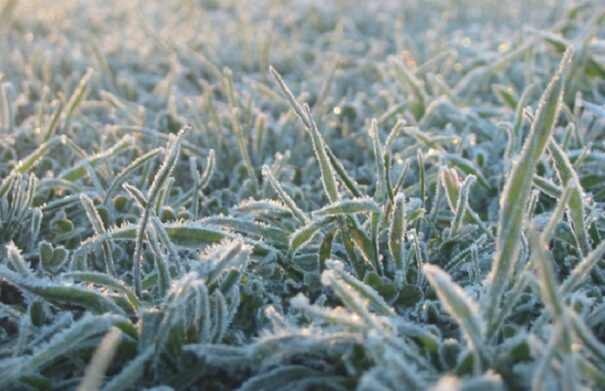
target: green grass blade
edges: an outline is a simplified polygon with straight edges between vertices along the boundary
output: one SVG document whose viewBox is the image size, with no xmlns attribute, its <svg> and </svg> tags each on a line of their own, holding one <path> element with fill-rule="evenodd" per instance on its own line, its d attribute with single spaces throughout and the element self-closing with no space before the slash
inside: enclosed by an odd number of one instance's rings
<svg viewBox="0 0 605 391">
<path fill-rule="evenodd" d="M 149 217 L 160 192 L 170 176 L 175 166 L 180 153 L 180 148 L 184 138 L 187 128 L 180 131 L 167 148 L 165 158 L 163 164 L 159 169 L 149 189 L 146 199 L 146 204 L 144 208 L 143 214 L 138 224 L 135 242 L 135 249 L 133 259 L 133 273 L 135 294 L 140 298 L 142 291 L 141 274 L 142 250 L 144 235 Z"/>
<path fill-rule="evenodd" d="M 98 390 L 102 384 L 104 376 L 112 360 L 115 355 L 122 338 L 122 333 L 119 329 L 114 327 L 110 330 L 100 342 L 87 367 L 82 381 L 78 387 L 78 391 Z"/>
<path fill-rule="evenodd" d="M 273 175 L 268 165 L 264 165 L 262 169 L 263 174 L 269 181 L 269 182 L 275 191 L 282 201 L 288 208 L 296 219 L 298 219 L 301 224 L 308 224 L 310 221 L 303 211 L 298 207 L 293 199 L 288 195 L 279 182 Z"/>
<path fill-rule="evenodd" d="M 496 249 L 488 281 L 489 287 L 484 309 L 486 313 L 489 325 L 496 319 L 503 294 L 512 277 L 519 253 L 525 208 L 531 192 L 533 176 L 536 170 L 536 165 L 548 143 L 559 114 L 563 94 L 564 76 L 572 55 L 570 50 L 564 56 L 557 71 L 543 94 L 528 136 L 520 155 L 514 165 L 504 187 L 501 198 L 501 205 L 500 216 L 497 233 Z"/>
<path fill-rule="evenodd" d="M 584 193 L 577 175 L 569 159 L 565 153 L 554 140 L 551 140 L 550 147 L 550 152 L 555 164 L 559 178 L 563 187 L 567 187 L 571 183 L 575 184 L 571 196 L 570 195 L 567 212 L 572 223 L 579 247 L 584 255 L 588 254 L 592 248 L 589 241 L 589 237 L 585 223 L 584 202 Z"/>
<path fill-rule="evenodd" d="M 407 262 L 404 245 L 407 227 L 406 226 L 406 208 L 405 195 L 401 193 L 395 197 L 392 211 L 391 211 L 388 235 L 389 240 L 388 244 L 391 257 L 395 271 L 400 273 L 404 282 L 407 278 Z"/>
<path fill-rule="evenodd" d="M 454 219 L 452 220 L 450 232 L 450 237 L 455 237 L 462 226 L 463 220 L 467 213 L 468 209 L 468 200 L 470 191 L 470 187 L 475 183 L 476 179 L 475 175 L 468 175 L 465 179 L 461 186 L 456 206 Z"/>
<path fill-rule="evenodd" d="M 106 232 L 104 224 L 96 208 L 92 199 L 83 193 L 80 196 L 80 200 L 84 208 L 89 221 L 91 224 L 96 235 L 101 235 Z M 103 250 L 107 272 L 110 276 L 115 277 L 116 273 L 111 245 L 108 240 L 102 243 Z"/>
<path fill-rule="evenodd" d="M 481 352 L 486 359 L 484 341 L 484 326 L 479 307 L 463 290 L 460 286 L 455 283 L 447 273 L 435 265 L 425 263 L 422 267 L 422 271 L 433 288 L 436 292 L 438 297 L 444 308 L 456 321 L 460 326 L 464 332 L 465 337 L 471 349 Z"/>
<path fill-rule="evenodd" d="M 376 170 L 376 192 L 375 196 L 376 200 L 380 202 L 387 194 L 387 180 L 384 156 L 383 149 L 380 140 L 377 120 L 373 117 L 368 132 L 372 143 L 375 162 Z"/>
<path fill-rule="evenodd" d="M 605 241 L 603 241 L 593 250 L 584 257 L 572 270 L 567 278 L 563 282 L 561 289 L 561 294 L 566 295 L 574 291 L 600 262 L 602 262 L 603 255 L 605 254 Z"/>
<path fill-rule="evenodd" d="M 342 200 L 328 205 L 318 210 L 313 212 L 313 216 L 324 217 L 334 217 L 346 215 L 351 215 L 363 213 L 380 213 L 381 211 L 380 205 L 373 199 L 368 197 L 362 197 L 364 198 L 359 198 L 347 200 Z"/>
</svg>

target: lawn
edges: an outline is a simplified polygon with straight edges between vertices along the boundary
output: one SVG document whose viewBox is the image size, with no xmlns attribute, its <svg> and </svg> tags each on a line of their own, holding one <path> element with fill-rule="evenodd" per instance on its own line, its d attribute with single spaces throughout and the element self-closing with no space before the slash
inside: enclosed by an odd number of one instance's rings
<svg viewBox="0 0 605 391">
<path fill-rule="evenodd" d="M 357 390 L 605 390 L 605 7 L 600 1 L 390 0 L 181 0 L 1 0 L 0 11 L 0 390 Z"/>
</svg>

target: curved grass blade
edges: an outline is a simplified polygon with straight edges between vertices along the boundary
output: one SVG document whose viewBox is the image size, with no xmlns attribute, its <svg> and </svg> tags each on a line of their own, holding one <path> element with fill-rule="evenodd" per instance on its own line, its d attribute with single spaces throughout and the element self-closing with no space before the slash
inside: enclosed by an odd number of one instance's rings
<svg viewBox="0 0 605 391">
<path fill-rule="evenodd" d="M 349 175 L 341 162 L 336 156 L 328 145 L 326 145 L 326 151 L 331 163 L 334 168 L 335 172 L 338 176 L 344 185 L 349 191 L 353 197 L 362 197 L 363 195 L 356 181 Z"/>
<path fill-rule="evenodd" d="M 294 217 L 299 220 L 300 223 L 305 224 L 309 223 L 310 221 L 303 211 L 298 207 L 293 199 L 288 195 L 279 182 L 273 175 L 268 165 L 264 165 L 262 169 L 263 174 L 269 181 L 271 185 L 282 201 L 288 208 L 291 212 Z"/>
<path fill-rule="evenodd" d="M 301 107 L 279 73 L 271 66 L 270 70 L 288 101 L 305 126 L 311 137 L 314 151 L 320 167 L 322 183 L 330 202 L 336 202 L 339 198 L 339 194 L 334 171 L 328 155 L 326 146 L 322 136 L 318 129 L 313 117 L 312 113 L 308 105 Z"/>
<path fill-rule="evenodd" d="M 146 364 L 153 354 L 153 348 L 151 347 L 141 353 L 124 367 L 121 372 L 114 376 L 102 389 L 102 391 L 120 391 L 128 389 L 134 384 L 136 384 L 137 381 L 143 373 Z"/>
<path fill-rule="evenodd" d="M 9 270 L 4 266 L 0 264 L 0 275 L 12 284 L 23 290 L 34 294 L 53 303 L 60 303 L 80 306 L 96 314 L 102 314 L 107 312 L 119 314 L 124 314 L 124 311 L 111 300 L 104 295 L 94 290 L 76 286 L 62 285 L 52 284 L 45 281 L 32 278 L 24 278 Z"/>
<path fill-rule="evenodd" d="M 118 328 L 112 328 L 100 342 L 87 367 L 82 381 L 78 387 L 78 391 L 98 390 L 102 384 L 104 375 L 116 353 L 118 347 L 121 341 L 122 333 Z"/>
<path fill-rule="evenodd" d="M 68 272 L 62 274 L 61 278 L 69 280 L 70 279 L 95 284 L 112 289 L 125 294 L 128 300 L 136 311 L 141 305 L 138 299 L 134 293 L 125 283 L 103 273 L 95 272 Z"/>
<path fill-rule="evenodd" d="M 87 85 L 92 77 L 94 72 L 93 68 L 88 68 L 86 72 L 80 81 L 67 102 L 65 114 L 63 119 L 63 123 L 67 124 L 85 98 L 88 91 Z M 45 134 L 46 139 L 52 135 L 52 134 Z"/>
<path fill-rule="evenodd" d="M 598 264 L 602 259 L 605 254 L 605 241 L 603 241 L 593 250 L 584 257 L 572 270 L 568 277 L 563 282 L 561 289 L 561 294 L 566 295 L 574 291 Z"/>
<path fill-rule="evenodd" d="M 113 156 L 123 150 L 130 147 L 133 143 L 133 138 L 127 136 L 111 147 L 92 156 L 86 158 L 76 164 L 73 168 L 65 170 L 64 172 L 60 174 L 60 178 L 69 181 L 75 181 L 83 177 L 87 172 L 91 175 L 94 175 L 94 167 L 100 162 Z"/>
<path fill-rule="evenodd" d="M 369 197 L 365 197 L 349 200 L 342 200 L 328 205 L 318 210 L 313 212 L 313 216 L 326 217 L 335 217 L 345 215 L 350 215 L 362 213 L 380 213 L 381 209 L 378 203 L 373 199 Z"/>
<path fill-rule="evenodd" d="M 466 215 L 468 210 L 468 201 L 470 188 L 475 182 L 477 178 L 473 175 L 468 175 L 465 179 L 460 189 L 458 199 L 456 204 L 455 215 L 453 220 L 452 220 L 450 232 L 450 238 L 455 237 L 462 225 L 463 219 Z"/>
<path fill-rule="evenodd" d="M 484 327 L 479 308 L 475 301 L 468 297 L 461 287 L 454 282 L 448 274 L 437 266 L 427 263 L 422 266 L 422 271 L 433 288 L 436 292 L 438 297 L 444 308 L 456 321 L 462 329 L 469 345 L 471 349 L 480 353 L 484 358 L 488 358 L 484 344 Z"/>
<path fill-rule="evenodd" d="M 82 318 L 73 323 L 66 329 L 55 334 L 48 342 L 39 345 L 33 353 L 19 358 L 14 365 L 10 365 L 4 373 L 0 383 L 18 378 L 28 373 L 32 373 L 44 367 L 57 358 L 80 348 L 83 343 L 106 331 L 114 325 L 125 320 L 123 317 L 109 314 L 101 315 L 95 315 L 85 314 Z"/>
<path fill-rule="evenodd" d="M 84 208 L 89 221 L 91 224 L 96 235 L 101 235 L 106 232 L 104 224 L 91 198 L 84 193 L 80 194 L 80 200 Z M 112 252 L 111 243 L 107 240 L 102 242 L 102 246 L 104 255 L 107 273 L 111 276 L 116 277 L 115 267 Z"/>
<path fill-rule="evenodd" d="M 309 223 L 295 231 L 294 233 L 290 235 L 289 242 L 289 252 L 294 253 L 299 249 L 311 240 L 321 231 L 326 231 L 333 219 L 329 218 L 323 218 L 310 221 Z"/>
<path fill-rule="evenodd" d="M 460 170 L 468 175 L 474 175 L 480 184 L 489 190 L 493 188 L 492 187 L 489 182 L 482 173 L 476 164 L 463 157 L 450 153 L 443 153 L 438 156 L 442 157 Z"/>
<path fill-rule="evenodd" d="M 27 264 L 20 251 L 12 241 L 6 247 L 7 256 L 11 263 L 14 269 L 24 278 L 33 277 L 32 272 L 29 265 Z"/>
<path fill-rule="evenodd" d="M 163 148 L 156 148 L 142 155 L 133 161 L 127 166 L 124 168 L 115 176 L 105 194 L 103 204 L 107 204 L 114 192 L 124 181 L 131 174 L 140 167 L 144 165 L 149 161 L 157 156 L 163 152 Z"/>
</svg>

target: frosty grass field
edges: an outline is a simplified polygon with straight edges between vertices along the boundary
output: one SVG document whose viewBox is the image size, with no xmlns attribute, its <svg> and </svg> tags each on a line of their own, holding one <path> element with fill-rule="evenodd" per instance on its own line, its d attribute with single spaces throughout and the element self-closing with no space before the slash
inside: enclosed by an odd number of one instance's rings
<svg viewBox="0 0 605 391">
<path fill-rule="evenodd" d="M 605 5 L 599 1 L 444 1 L 195 0 L 173 1 L 3 0 L 0 4 L 0 390 L 365 390 L 605 390 Z"/>
</svg>

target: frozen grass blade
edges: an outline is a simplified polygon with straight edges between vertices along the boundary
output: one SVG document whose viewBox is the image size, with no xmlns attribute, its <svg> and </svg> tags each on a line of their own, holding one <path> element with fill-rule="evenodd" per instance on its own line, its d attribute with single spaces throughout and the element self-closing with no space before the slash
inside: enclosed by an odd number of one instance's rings
<svg viewBox="0 0 605 391">
<path fill-rule="evenodd" d="M 2 112 L 3 116 L 2 125 L 3 130 L 9 133 L 13 131 L 14 127 L 14 122 L 11 98 L 9 91 L 12 90 L 12 86 L 8 83 L 2 83 L 0 86 L 0 90 L 2 101 Z"/>
<path fill-rule="evenodd" d="M 543 194 L 547 195 L 552 198 L 557 199 L 561 197 L 562 193 L 561 188 L 555 184 L 551 181 L 545 178 L 538 175 L 534 175 L 533 183 Z"/>
<path fill-rule="evenodd" d="M 140 303 L 133 291 L 124 283 L 106 274 L 98 272 L 68 272 L 61 275 L 66 280 L 72 279 L 76 281 L 86 282 L 92 284 L 96 284 L 119 292 L 124 293 L 134 310 L 136 310 L 140 307 Z"/>
<path fill-rule="evenodd" d="M 348 308 L 363 320 L 368 326 L 380 328 L 379 327 L 377 320 L 368 309 L 366 299 L 350 286 L 343 281 L 333 270 L 327 270 L 322 273 L 321 280 L 323 284 L 332 288 L 336 294 Z"/>
<path fill-rule="evenodd" d="M 334 217 L 346 215 L 352 215 L 362 213 L 380 213 L 381 209 L 378 203 L 373 198 L 365 197 L 361 198 L 346 200 L 342 200 L 332 204 L 330 204 L 314 212 L 313 211 L 313 216 L 324 217 Z"/>
<path fill-rule="evenodd" d="M 297 115 L 301 120 L 309 133 L 312 141 L 314 151 L 320 167 L 322 182 L 327 195 L 330 202 L 334 203 L 340 198 L 334 171 L 327 152 L 327 148 L 322 136 L 317 127 L 310 109 L 307 105 L 301 107 L 294 96 L 289 89 L 281 76 L 272 66 L 270 70 L 281 89 L 284 94 Z"/>
<path fill-rule="evenodd" d="M 560 352 L 563 356 L 563 362 L 566 367 L 561 377 L 567 389 L 573 389 L 577 381 L 571 380 L 575 377 L 576 371 L 575 355 L 571 349 L 571 337 L 570 332 L 571 326 L 571 322 L 568 317 L 563 298 L 559 291 L 558 286 L 552 265 L 552 257 L 547 252 L 547 248 L 546 244 L 538 233 L 532 228 L 529 234 L 529 243 L 531 251 L 532 261 L 537 271 L 541 299 L 547 309 L 555 320 L 555 331 L 541 365 L 544 369 L 549 364 L 555 353 Z M 541 367 L 536 373 L 534 380 L 543 377 L 541 373 L 543 369 Z"/>
<path fill-rule="evenodd" d="M 306 128 L 310 130 L 311 128 L 311 124 L 306 114 L 301 105 L 300 105 L 282 77 L 273 66 L 269 66 L 269 70 L 279 86 L 282 92 L 286 97 L 290 105 L 296 114 L 303 123 Z"/>
<path fill-rule="evenodd" d="M 599 117 L 601 118 L 605 118 L 605 108 L 601 106 L 599 106 L 593 103 L 585 101 L 582 101 L 582 106 L 588 109 Z"/>
<path fill-rule="evenodd" d="M 135 201 L 139 207 L 143 209 L 147 206 L 148 202 L 147 198 L 144 195 L 139 189 L 134 186 L 127 183 L 126 183 L 122 185 L 122 186 Z"/>
<path fill-rule="evenodd" d="M 135 250 L 133 258 L 133 269 L 134 287 L 136 295 L 140 297 L 142 292 L 141 275 L 142 252 L 144 232 L 145 232 L 147 223 L 151 213 L 151 208 L 156 201 L 160 191 L 170 176 L 175 166 L 180 153 L 180 149 L 185 133 L 186 129 L 182 129 L 167 148 L 164 162 L 158 171 L 149 189 L 144 208 L 143 214 L 138 224 L 135 242 Z"/>
<path fill-rule="evenodd" d="M 422 83 L 403 62 L 397 61 L 396 64 L 396 70 L 399 76 L 412 92 L 416 100 L 411 104 L 411 109 L 416 119 L 420 119 L 424 115 L 426 103 L 426 93 Z"/>
<path fill-rule="evenodd" d="M 376 192 L 375 197 L 378 202 L 382 201 L 387 194 L 387 172 L 385 166 L 385 160 L 383 150 L 381 145 L 377 123 L 377 119 L 373 118 L 368 131 L 370 138 L 372 141 L 373 150 L 376 168 Z"/>
<path fill-rule="evenodd" d="M 419 185 L 419 196 L 423 206 L 426 207 L 427 202 L 426 195 L 426 183 L 425 166 L 425 162 L 424 155 L 421 149 L 417 149 L 417 163 L 418 167 Z"/>
<path fill-rule="evenodd" d="M 102 384 L 103 378 L 116 352 L 122 338 L 122 334 L 120 330 L 116 328 L 112 328 L 101 341 L 85 371 L 84 377 L 78 388 L 78 391 L 98 390 Z"/>
<path fill-rule="evenodd" d="M 320 167 L 322 182 L 327 195 L 330 202 L 334 203 L 338 201 L 340 197 L 335 175 L 327 153 L 327 148 L 323 139 L 312 116 L 312 114 L 308 106 L 305 104 L 304 109 L 307 115 L 310 125 L 309 131 L 311 135 L 313 146 L 317 160 L 318 160 Z"/>
<path fill-rule="evenodd" d="M 435 290 L 440 301 L 448 313 L 453 317 L 463 330 L 468 343 L 471 349 L 479 353 L 485 359 L 489 358 L 485 349 L 484 340 L 484 327 L 480 312 L 479 307 L 472 299 L 468 297 L 461 287 L 455 283 L 447 273 L 435 265 L 425 263 L 422 267 L 422 271 L 431 285 Z"/>
<path fill-rule="evenodd" d="M 406 282 L 407 276 L 407 261 L 405 252 L 404 243 L 406 232 L 406 210 L 405 195 L 401 193 L 395 196 L 393 208 L 391 212 L 388 236 L 389 240 L 388 244 L 391 257 L 395 271 L 401 273 L 402 280 Z"/>
<path fill-rule="evenodd" d="M 79 163 L 75 164 L 73 168 L 65 170 L 64 172 L 60 174 L 60 178 L 70 181 L 75 181 L 83 177 L 88 173 L 94 180 L 95 171 L 94 169 L 97 164 L 109 158 L 114 156 L 123 150 L 129 148 L 132 144 L 134 140 L 130 137 L 125 137 L 111 147 L 92 156 L 83 158 Z M 65 144 L 67 139 L 63 136 L 59 136 L 62 143 Z"/>
<path fill-rule="evenodd" d="M 21 254 L 21 251 L 16 247 L 14 243 L 10 242 L 6 247 L 7 255 L 14 269 L 24 278 L 32 277 L 30 266 L 26 262 Z"/>
<path fill-rule="evenodd" d="M 322 218 L 310 221 L 305 225 L 298 229 L 290 236 L 289 241 L 289 251 L 293 253 L 312 240 L 314 236 L 318 234 L 328 226 L 330 222 L 330 218 Z"/>
<path fill-rule="evenodd" d="M 572 51 L 567 51 L 564 56 L 557 71 L 550 82 L 541 99 L 528 136 L 521 152 L 507 180 L 501 196 L 501 208 L 497 234 L 496 249 L 490 274 L 488 278 L 489 286 L 484 308 L 489 326 L 494 322 L 498 313 L 503 293 L 512 277 L 519 253 L 525 208 L 530 195 L 532 180 L 536 169 L 536 165 L 548 143 L 559 114 L 563 94 L 564 76 L 572 55 Z"/>
<path fill-rule="evenodd" d="M 518 101 L 516 108 L 512 132 L 513 140 L 512 139 L 513 150 L 510 152 L 518 153 L 521 148 L 522 136 L 523 116 L 523 112 L 527 104 L 530 95 L 533 91 L 535 85 L 531 84 L 526 88 Z"/>
<path fill-rule="evenodd" d="M 605 346 L 593 333 L 588 327 L 582 319 L 574 312 L 568 309 L 567 313 L 568 317 L 569 317 L 575 333 L 580 341 L 581 340 L 588 350 L 600 361 L 601 365 L 605 364 Z"/>
<path fill-rule="evenodd" d="M 212 243 L 218 243 L 226 237 L 233 237 L 234 235 L 222 230 L 218 227 L 200 222 L 188 222 L 184 223 L 169 223 L 163 224 L 167 234 L 171 241 L 176 245 L 191 248 L 195 248 Z M 106 239 L 135 241 L 137 237 L 138 225 L 131 224 L 110 230 L 104 235 L 92 237 L 81 243 L 80 249 L 87 249 L 98 244 L 101 241 Z M 263 247 L 259 243 L 258 247 Z"/>
<path fill-rule="evenodd" d="M 50 150 L 59 145 L 65 144 L 66 140 L 66 136 L 56 136 L 43 143 L 35 150 L 28 156 L 24 159 L 19 161 L 19 163 L 14 167 L 13 171 L 15 174 L 20 173 L 22 174 L 27 172 L 36 165 L 43 156 L 47 154 Z"/>
<path fill-rule="evenodd" d="M 563 282 L 561 289 L 561 294 L 566 295 L 574 291 L 600 262 L 605 254 L 605 241 L 603 241 L 593 250 L 584 257 L 572 270 L 568 277 Z"/>
<path fill-rule="evenodd" d="M 374 270 L 380 274 L 383 274 L 383 270 L 382 263 L 378 259 L 378 255 L 375 244 L 369 236 L 365 232 L 355 227 L 348 227 L 348 234 L 351 240 L 361 254 L 366 263 L 372 266 Z M 357 274 L 361 277 L 365 274 Z"/>
<path fill-rule="evenodd" d="M 126 178 L 139 168 L 143 166 L 163 152 L 163 149 L 157 148 L 150 151 L 139 157 L 133 161 L 126 167 L 119 172 L 112 181 L 107 191 L 106 191 L 103 204 L 107 204 L 110 199 L 117 188 L 122 185 Z"/>
<path fill-rule="evenodd" d="M 359 331 L 367 330 L 368 325 L 364 323 L 362 319 L 349 316 L 346 316 L 341 309 L 328 309 L 323 306 L 310 304 L 308 298 L 301 294 L 299 294 L 291 299 L 290 303 L 293 308 L 302 310 L 306 314 L 315 319 L 318 319 L 330 324 L 343 326 L 350 330 Z"/>
<path fill-rule="evenodd" d="M 472 175 L 468 175 L 465 179 L 461 186 L 456 204 L 455 215 L 451 225 L 450 233 L 450 237 L 455 237 L 461 227 L 463 222 L 463 218 L 466 216 L 468 208 L 468 200 L 469 196 L 470 188 L 476 181 L 476 177 Z"/>
<path fill-rule="evenodd" d="M 14 285 L 23 290 L 34 294 L 53 303 L 60 303 L 81 306 L 87 310 L 97 314 L 110 313 L 122 314 L 125 312 L 108 298 L 104 295 L 94 290 L 77 286 L 50 284 L 46 281 L 22 277 L 12 272 L 5 267 L 0 265 L 0 275 Z"/>
<path fill-rule="evenodd" d="M 370 286 L 359 280 L 340 268 L 339 265 L 333 268 L 340 278 L 366 300 L 367 300 L 373 310 L 383 316 L 390 316 L 394 315 L 394 310 L 389 306 L 387 304 L 382 296 Z"/>
<path fill-rule="evenodd" d="M 298 365 L 290 365 L 279 368 L 276 368 L 252 378 L 245 382 L 237 391 L 253 391 L 279 387 L 278 389 L 292 388 L 297 389 L 309 389 L 315 386 L 321 385 L 326 387 L 330 386 L 331 389 L 345 389 L 347 383 L 344 378 L 336 376 L 326 375 L 307 367 Z"/>
<path fill-rule="evenodd" d="M 125 319 L 118 316 L 111 315 L 94 316 L 87 314 L 64 330 L 55 334 L 48 342 L 40 345 L 36 351 L 29 355 L 24 356 L 15 366 L 12 366 L 5 374 L 7 376 L 0 380 L 0 383 L 22 376 L 28 373 L 34 372 L 57 358 L 81 347 L 83 343 L 99 334 L 106 332 L 110 327 Z"/>
<path fill-rule="evenodd" d="M 459 198 L 459 194 L 461 183 L 459 178 L 455 170 L 444 166 L 440 167 L 440 173 L 441 181 L 443 186 L 446 191 L 446 198 L 450 209 L 452 213 L 456 213 L 456 209 L 457 201 Z"/>
<path fill-rule="evenodd" d="M 448 153 L 444 153 L 439 155 L 445 160 L 457 168 L 462 172 L 466 174 L 475 176 L 479 183 L 487 189 L 491 189 L 492 187 L 489 182 L 482 173 L 478 167 L 474 163 L 463 157 L 454 154 Z"/>
<path fill-rule="evenodd" d="M 88 91 L 88 84 L 93 75 L 94 71 L 92 68 L 89 68 L 84 75 L 80 81 L 67 102 L 66 106 L 66 110 L 63 121 L 64 124 L 68 124 L 71 118 L 74 114 L 85 98 Z M 47 140 L 53 133 L 48 133 L 44 135 L 43 141 Z"/>
<path fill-rule="evenodd" d="M 191 168 L 194 179 L 194 183 L 193 194 L 191 202 L 192 206 L 192 214 L 196 219 L 199 214 L 198 210 L 199 204 L 199 197 L 200 193 L 208 184 L 214 172 L 215 167 L 216 163 L 216 156 L 215 151 L 211 149 L 208 154 L 208 155 L 204 171 L 201 176 L 195 165 L 195 158 L 191 156 L 190 160 Z"/>
<path fill-rule="evenodd" d="M 89 221 L 91 224 L 96 235 L 102 235 L 106 232 L 104 224 L 91 198 L 86 195 L 83 192 L 80 196 L 80 200 L 84 208 Z M 102 241 L 102 246 L 105 259 L 106 271 L 110 276 L 115 277 L 116 273 L 112 252 L 111 244 L 109 240 Z"/>
<path fill-rule="evenodd" d="M 160 297 L 165 297 L 170 285 L 170 275 L 168 266 L 164 254 L 161 250 L 159 246 L 159 240 L 156 233 L 155 229 L 149 229 L 146 233 L 146 237 L 154 254 L 155 258 L 155 262 L 157 277 L 157 282 L 158 292 Z"/>
<path fill-rule="evenodd" d="M 358 198 L 363 196 L 363 194 L 359 188 L 359 186 L 355 180 L 351 178 L 338 158 L 334 154 L 332 150 L 326 144 L 326 151 L 336 174 L 339 177 L 343 184 L 351 194 L 354 197 Z"/>
<path fill-rule="evenodd" d="M 548 243 L 554 234 L 558 223 L 560 222 L 567 207 L 567 204 L 572 194 L 575 190 L 575 185 L 573 182 L 568 185 L 563 193 L 558 200 L 550 218 L 541 235 L 545 243 Z"/>
<path fill-rule="evenodd" d="M 242 234 L 249 236 L 263 238 L 273 243 L 282 244 L 287 242 L 287 232 L 279 228 L 274 227 L 258 222 L 241 219 L 230 217 L 223 217 L 217 216 L 207 218 L 202 221 L 211 225 L 217 226 Z"/>
<path fill-rule="evenodd" d="M 148 348 L 133 359 L 123 368 L 121 372 L 114 376 L 102 389 L 102 391 L 119 391 L 129 389 L 139 378 L 143 373 L 146 363 L 151 357 L 153 352 L 153 348 Z"/>
<path fill-rule="evenodd" d="M 547 246 L 534 229 L 529 233 L 529 241 L 531 252 L 532 260 L 537 271 L 542 300 L 545 305 L 555 318 L 560 319 L 564 318 L 564 307 L 563 300 L 559 293 L 558 284 L 556 280 L 552 266 L 553 261 L 547 252 Z"/>
<path fill-rule="evenodd" d="M 567 210 L 570 220 L 573 224 L 574 231 L 580 248 L 583 255 L 588 254 L 592 248 L 589 241 L 589 236 L 586 228 L 584 211 L 585 207 L 584 202 L 584 193 L 579 181 L 579 179 L 569 159 L 565 153 L 553 139 L 550 144 L 550 152 L 555 164 L 559 178 L 563 187 L 567 187 L 570 183 L 574 184 L 572 193 L 570 197 Z"/>
<path fill-rule="evenodd" d="M 275 191 L 282 201 L 288 208 L 291 212 L 294 217 L 302 224 L 308 224 L 310 221 L 303 211 L 297 206 L 295 202 L 286 192 L 278 181 L 273 175 L 270 168 L 265 164 L 262 169 L 263 174 L 269 181 L 269 182 Z"/>
<path fill-rule="evenodd" d="M 235 101 L 235 93 L 233 87 L 233 79 L 231 70 L 225 69 L 224 74 L 225 83 L 231 114 L 231 118 L 232 126 L 237 138 L 238 147 L 243 161 L 249 176 L 253 182 L 256 190 L 258 191 L 260 185 L 249 154 L 246 140 L 242 131 L 239 116 L 239 110 Z"/>
</svg>

